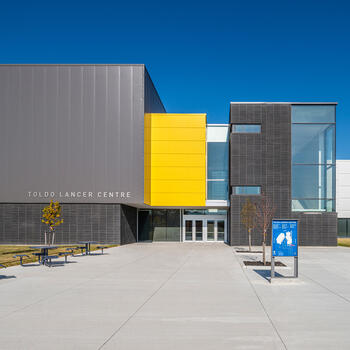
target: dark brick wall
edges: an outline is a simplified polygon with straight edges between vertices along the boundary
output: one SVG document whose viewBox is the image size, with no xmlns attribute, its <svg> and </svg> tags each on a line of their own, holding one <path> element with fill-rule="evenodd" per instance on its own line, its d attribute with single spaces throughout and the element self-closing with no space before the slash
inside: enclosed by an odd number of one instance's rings
<svg viewBox="0 0 350 350">
<path fill-rule="evenodd" d="M 296 218 L 300 219 L 299 240 L 301 245 L 336 245 L 337 219 L 336 213 L 322 213 L 312 214 L 296 213 L 291 211 L 291 106 L 287 104 L 231 104 L 230 113 L 230 124 L 256 123 L 261 124 L 261 134 L 230 134 L 230 186 L 258 185 L 266 195 L 270 197 L 276 209 L 275 218 Z M 231 204 L 230 215 L 230 231 L 229 244 L 234 245 L 248 245 L 248 234 L 240 220 L 240 212 L 243 205 L 248 196 L 230 195 Z M 257 229 L 253 233 L 252 238 L 253 244 L 260 245 L 263 237 Z M 253 202 L 259 199 L 255 196 L 249 196 Z M 266 242 L 271 240 L 270 231 Z"/>
<path fill-rule="evenodd" d="M 337 212 L 319 213 L 297 213 L 293 212 L 291 216 L 293 218 L 299 219 L 299 230 L 301 233 L 299 237 L 299 245 L 316 246 L 337 246 Z"/>
<path fill-rule="evenodd" d="M 135 241 L 136 233 L 136 225 L 137 209 L 128 206 L 117 204 L 64 204 L 62 206 L 62 216 L 65 222 L 56 229 L 55 243 L 60 244 L 73 244 L 81 240 L 91 240 L 103 243 L 116 244 L 125 244 Z M 44 243 L 44 233 L 47 228 L 45 224 L 41 223 L 42 210 L 45 204 L 15 204 L 0 203 L 0 244 L 40 244 Z"/>
</svg>

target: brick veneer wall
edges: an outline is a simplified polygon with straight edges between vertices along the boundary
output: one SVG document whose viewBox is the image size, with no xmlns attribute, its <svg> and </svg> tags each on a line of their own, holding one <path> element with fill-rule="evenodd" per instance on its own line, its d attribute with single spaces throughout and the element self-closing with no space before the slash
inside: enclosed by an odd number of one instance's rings
<svg viewBox="0 0 350 350">
<path fill-rule="evenodd" d="M 62 216 L 65 222 L 56 229 L 55 243 L 60 244 L 74 244 L 81 240 L 90 240 L 103 243 L 116 244 L 124 244 L 136 241 L 137 213 L 137 209 L 125 205 L 115 204 L 68 204 L 62 203 Z M 29 204 L 7 203 L 0 203 L 0 244 L 40 244 L 44 243 L 44 233 L 47 228 L 47 226 L 41 222 L 42 208 L 46 205 L 37 203 Z"/>
</svg>

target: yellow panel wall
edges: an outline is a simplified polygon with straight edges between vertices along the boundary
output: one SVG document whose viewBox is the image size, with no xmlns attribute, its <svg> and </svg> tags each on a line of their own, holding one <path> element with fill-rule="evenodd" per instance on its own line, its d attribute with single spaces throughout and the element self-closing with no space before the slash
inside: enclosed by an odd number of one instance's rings
<svg viewBox="0 0 350 350">
<path fill-rule="evenodd" d="M 145 154 L 144 161 L 145 172 L 144 200 L 146 204 L 153 206 L 205 206 L 206 190 L 206 114 L 145 114 L 144 150 Z"/>
</svg>

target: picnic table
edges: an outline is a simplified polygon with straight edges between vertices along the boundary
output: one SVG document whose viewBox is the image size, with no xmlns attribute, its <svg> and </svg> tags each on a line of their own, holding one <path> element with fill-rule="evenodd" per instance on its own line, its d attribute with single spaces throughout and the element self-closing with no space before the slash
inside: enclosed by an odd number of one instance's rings
<svg viewBox="0 0 350 350">
<path fill-rule="evenodd" d="M 84 244 L 85 246 L 86 255 L 90 255 L 91 244 L 96 244 L 99 242 L 93 241 L 79 241 L 78 244 Z"/>
<path fill-rule="evenodd" d="M 39 249 L 42 251 L 38 254 L 38 259 L 39 263 L 43 263 L 45 257 L 47 257 L 49 255 L 48 252 L 50 249 L 57 249 L 58 247 L 59 246 L 45 245 L 42 245 L 38 246 L 30 246 L 31 249 Z"/>
</svg>

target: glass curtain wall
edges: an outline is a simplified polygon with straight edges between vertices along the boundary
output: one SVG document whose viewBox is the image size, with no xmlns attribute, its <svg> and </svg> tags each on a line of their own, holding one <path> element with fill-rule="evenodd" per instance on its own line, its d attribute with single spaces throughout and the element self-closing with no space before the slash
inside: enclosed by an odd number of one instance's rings
<svg viewBox="0 0 350 350">
<path fill-rule="evenodd" d="M 180 241 L 180 233 L 181 229 L 180 218 L 180 210 L 174 209 L 156 209 L 152 210 L 139 210 L 138 215 L 138 223 L 139 241 L 145 241 L 149 240 L 154 241 Z"/>
<path fill-rule="evenodd" d="M 228 131 L 228 126 L 220 126 L 208 125 L 207 128 L 207 200 L 228 200 L 228 174 L 229 154 Z"/>
<path fill-rule="evenodd" d="M 292 211 L 335 211 L 335 119 L 335 105 L 326 105 L 322 106 L 318 105 L 296 105 L 292 107 Z"/>
<path fill-rule="evenodd" d="M 350 237 L 350 219 L 348 218 L 339 218 L 338 221 L 338 236 L 341 237 Z"/>
</svg>

